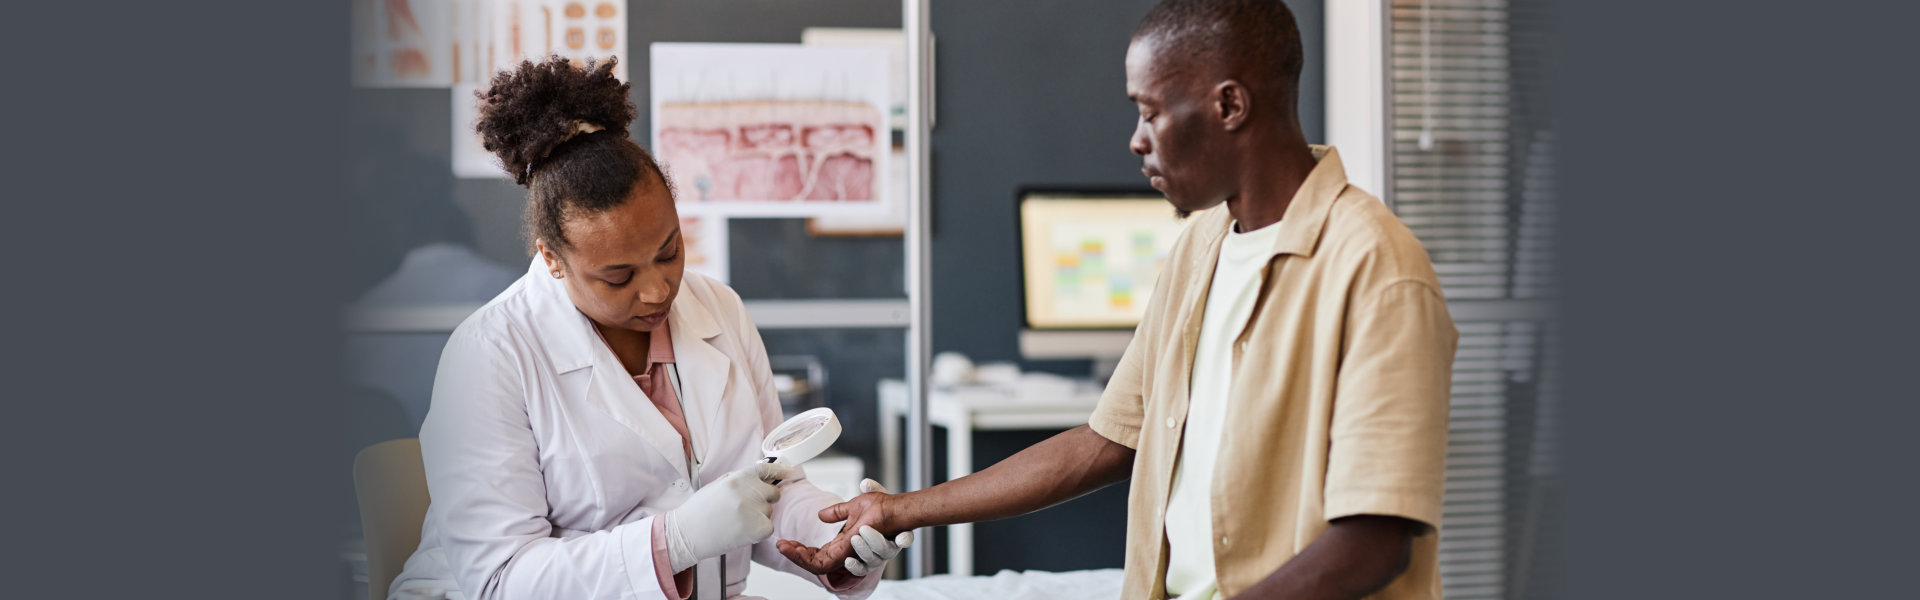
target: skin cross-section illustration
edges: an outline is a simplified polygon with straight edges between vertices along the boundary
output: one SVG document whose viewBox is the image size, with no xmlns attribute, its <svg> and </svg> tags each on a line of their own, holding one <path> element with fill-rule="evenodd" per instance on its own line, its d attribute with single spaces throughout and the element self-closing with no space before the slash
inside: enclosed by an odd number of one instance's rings
<svg viewBox="0 0 1920 600">
<path fill-rule="evenodd" d="M 874 125 L 881 122 L 879 108 L 862 102 L 768 101 L 664 103 L 659 110 L 659 154 L 674 179 L 677 195 L 684 202 L 860 202 L 877 200 L 876 155 L 885 148 Z"/>
</svg>

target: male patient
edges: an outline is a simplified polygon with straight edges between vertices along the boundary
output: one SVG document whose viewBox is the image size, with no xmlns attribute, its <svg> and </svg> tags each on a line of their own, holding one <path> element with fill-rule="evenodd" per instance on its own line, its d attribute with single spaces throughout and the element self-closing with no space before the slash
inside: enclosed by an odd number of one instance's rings
<svg viewBox="0 0 1920 600">
<path fill-rule="evenodd" d="M 1374 196 L 1348 183 L 1337 151 L 1305 142 L 1295 110 L 1303 50 L 1293 16 L 1279 0 L 1167 0 L 1154 7 L 1137 27 L 1125 60 L 1128 95 L 1140 109 L 1130 148 L 1144 159 L 1143 173 L 1193 225 L 1176 242 L 1141 324 L 1087 426 L 1062 433 L 978 473 L 921 491 L 894 495 L 866 494 L 820 512 L 822 520 L 893 533 L 919 527 L 1005 518 L 1051 506 L 1131 476 L 1124 588 L 1125 598 L 1439 598 L 1437 556 L 1451 364 L 1458 337 L 1427 254 L 1409 230 Z M 781 552 L 812 571 L 827 572 L 856 551 L 851 532 L 818 549 L 783 540 Z"/>
</svg>

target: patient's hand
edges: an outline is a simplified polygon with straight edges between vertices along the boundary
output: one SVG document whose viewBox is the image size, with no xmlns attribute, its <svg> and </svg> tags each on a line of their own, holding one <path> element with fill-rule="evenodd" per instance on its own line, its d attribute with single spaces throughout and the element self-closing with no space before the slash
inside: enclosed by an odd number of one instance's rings
<svg viewBox="0 0 1920 600">
<path fill-rule="evenodd" d="M 869 526 L 889 537 L 904 529 L 911 529 L 893 521 L 893 506 L 899 497 L 883 492 L 865 493 L 845 502 L 827 507 L 819 512 L 819 518 L 826 523 L 845 522 L 839 534 L 821 547 L 814 548 L 793 540 L 779 540 L 776 544 L 779 551 L 797 565 L 815 574 L 827 574 L 836 570 L 842 570 L 847 558 L 853 554 L 851 541 L 862 526 Z"/>
</svg>

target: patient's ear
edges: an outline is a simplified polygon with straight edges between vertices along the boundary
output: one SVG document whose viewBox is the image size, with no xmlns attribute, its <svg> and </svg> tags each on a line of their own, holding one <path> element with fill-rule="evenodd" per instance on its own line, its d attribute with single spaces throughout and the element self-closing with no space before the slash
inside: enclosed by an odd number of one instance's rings
<svg viewBox="0 0 1920 600">
<path fill-rule="evenodd" d="M 1247 88 L 1236 80 L 1229 79 L 1216 85 L 1213 91 L 1213 109 L 1223 129 L 1230 132 L 1239 130 L 1246 125 L 1252 107 L 1252 99 Z"/>
</svg>

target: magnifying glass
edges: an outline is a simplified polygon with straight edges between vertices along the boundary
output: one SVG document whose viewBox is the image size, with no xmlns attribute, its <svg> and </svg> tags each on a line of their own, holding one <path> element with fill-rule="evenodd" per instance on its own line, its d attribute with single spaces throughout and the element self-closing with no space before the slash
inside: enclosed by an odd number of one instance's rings
<svg viewBox="0 0 1920 600">
<path fill-rule="evenodd" d="M 791 466 L 803 463 L 819 455 L 834 443 L 841 433 L 841 426 L 834 412 L 830 408 L 822 407 L 803 412 L 786 421 L 767 435 L 762 444 L 763 453 L 766 457 L 764 462 L 785 464 Z"/>
</svg>

